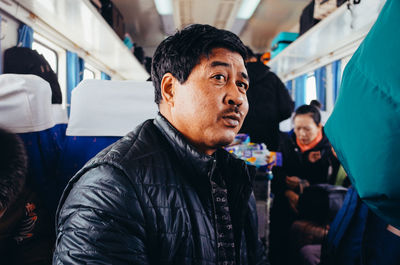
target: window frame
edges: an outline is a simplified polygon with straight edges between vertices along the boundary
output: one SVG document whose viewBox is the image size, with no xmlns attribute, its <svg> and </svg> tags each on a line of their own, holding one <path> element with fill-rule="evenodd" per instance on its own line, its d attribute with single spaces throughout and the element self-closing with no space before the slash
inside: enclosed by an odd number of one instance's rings
<svg viewBox="0 0 400 265">
<path fill-rule="evenodd" d="M 33 47 L 34 43 L 36 43 L 40 45 L 54 53 L 56 59 L 55 66 L 56 64 L 56 69 L 52 69 L 56 74 L 58 78 L 59 61 L 59 57 L 57 51 L 53 49 L 49 46 L 42 42 L 34 39 L 32 45 L 32 49 L 34 49 Z M 42 55 L 44 56 L 43 53 Z M 46 58 L 45 59 L 48 61 Z"/>
</svg>

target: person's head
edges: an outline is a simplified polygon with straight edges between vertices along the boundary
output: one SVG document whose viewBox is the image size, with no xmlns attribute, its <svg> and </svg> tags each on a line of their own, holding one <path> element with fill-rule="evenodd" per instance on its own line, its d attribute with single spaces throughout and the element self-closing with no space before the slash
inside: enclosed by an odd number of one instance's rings
<svg viewBox="0 0 400 265">
<path fill-rule="evenodd" d="M 312 142 L 318 135 L 322 128 L 321 121 L 321 117 L 320 113 L 318 109 L 312 106 L 308 105 L 301 105 L 296 111 L 294 117 L 294 131 L 298 140 L 303 144 L 308 144 Z"/>
<path fill-rule="evenodd" d="M 24 185 L 27 172 L 27 158 L 24 146 L 21 140 L 17 135 L 0 128 L 0 144 L 1 148 L 0 157 L 0 218 L 5 210 L 16 200 Z"/>
<path fill-rule="evenodd" d="M 245 46 L 236 35 L 228 31 L 220 30 L 208 25 L 200 25 L 196 24 L 188 27 L 167 38 L 159 45 L 153 57 L 152 70 L 152 79 L 155 89 L 155 101 L 159 106 L 160 113 L 200 151 L 205 153 L 210 154 L 219 147 L 226 145 L 233 141 L 241 126 L 248 110 L 248 104 L 246 94 L 249 83 L 245 63 L 247 54 Z"/>
<path fill-rule="evenodd" d="M 318 100 L 314 99 L 313 101 L 312 99 L 309 105 L 318 108 L 316 109 L 321 109 L 322 107 L 322 105 Z"/>
<path fill-rule="evenodd" d="M 245 46 L 246 48 L 247 54 L 247 58 L 246 62 L 256 62 L 258 61 L 257 57 L 249 46 Z"/>
</svg>

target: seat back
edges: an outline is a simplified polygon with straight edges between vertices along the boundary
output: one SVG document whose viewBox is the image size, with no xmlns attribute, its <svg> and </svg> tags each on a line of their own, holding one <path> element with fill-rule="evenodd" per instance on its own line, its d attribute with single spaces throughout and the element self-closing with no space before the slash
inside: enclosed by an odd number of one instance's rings
<svg viewBox="0 0 400 265">
<path fill-rule="evenodd" d="M 27 151 L 28 159 L 28 173 L 27 180 L 29 185 L 38 192 L 41 198 L 50 211 L 54 211 L 57 203 L 58 197 L 55 192 L 56 182 L 55 173 L 60 153 L 60 149 L 53 131 L 54 123 L 51 106 L 51 89 L 49 83 L 36 75 L 2 74 L 0 78 L 0 126 L 10 131 L 18 134 L 24 142 Z"/>
<path fill-rule="evenodd" d="M 151 82 L 123 81 L 95 80 L 84 80 L 72 91 L 71 106 L 71 112 L 66 134 L 66 140 L 60 165 L 60 177 L 64 187 L 71 177 L 89 160 L 104 148 L 118 140 L 145 120 L 154 117 L 157 112 L 157 107 L 154 101 L 154 90 Z"/>
<path fill-rule="evenodd" d="M 58 144 L 61 150 L 63 148 L 66 137 L 66 132 L 68 121 L 68 117 L 67 110 L 60 104 L 52 104 L 52 112 L 55 125 L 52 129 L 56 138 Z"/>
</svg>

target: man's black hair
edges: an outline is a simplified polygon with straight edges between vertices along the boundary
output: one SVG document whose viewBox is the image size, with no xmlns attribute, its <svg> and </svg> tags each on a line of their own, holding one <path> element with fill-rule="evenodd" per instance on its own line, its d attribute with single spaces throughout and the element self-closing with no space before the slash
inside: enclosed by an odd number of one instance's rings
<svg viewBox="0 0 400 265">
<path fill-rule="evenodd" d="M 319 125 L 321 121 L 321 117 L 320 112 L 316 107 L 309 105 L 302 105 L 296 109 L 294 117 L 295 117 L 298 115 L 309 114 L 312 118 L 316 125 Z"/>
<path fill-rule="evenodd" d="M 249 46 L 244 46 L 246 47 L 247 55 L 248 60 L 249 59 L 255 57 L 256 57 L 256 56 L 252 50 Z"/>
<path fill-rule="evenodd" d="M 155 101 L 158 105 L 162 100 L 161 89 L 161 82 L 164 74 L 171 73 L 182 84 L 187 80 L 194 67 L 198 64 L 203 56 L 209 56 L 213 48 L 225 48 L 233 52 L 238 52 L 242 57 L 245 62 L 247 58 L 247 53 L 244 45 L 237 35 L 231 32 L 224 30 L 218 29 L 209 25 L 194 24 L 187 27 L 162 41 L 157 48 L 153 58 L 151 75 L 153 84 L 155 88 Z"/>
<path fill-rule="evenodd" d="M 25 183 L 27 172 L 27 158 L 25 148 L 23 143 L 19 136 L 0 128 L 0 144 L 1 148 L 0 157 L 0 211 L 4 210 L 14 202 L 20 193 Z"/>
</svg>

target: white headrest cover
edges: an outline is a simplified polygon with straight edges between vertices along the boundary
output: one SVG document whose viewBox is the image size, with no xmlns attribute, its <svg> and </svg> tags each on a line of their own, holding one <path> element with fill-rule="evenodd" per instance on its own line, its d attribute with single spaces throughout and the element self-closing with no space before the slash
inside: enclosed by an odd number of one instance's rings
<svg viewBox="0 0 400 265">
<path fill-rule="evenodd" d="M 91 80 L 83 80 L 72 92 L 70 117 L 66 134 L 70 136 L 123 136 L 134 129 L 138 125 L 147 119 L 154 118 L 158 110 L 157 106 L 154 102 L 154 89 L 151 82 L 125 81 Z"/>
<path fill-rule="evenodd" d="M 54 122 L 52 114 L 51 103 L 52 92 L 49 83 L 40 77 L 33 75 L 9 74 L 2 74 L 0 77 L 0 126 L 15 133 L 21 133 L 41 131 L 50 128 L 54 126 Z"/>
<path fill-rule="evenodd" d="M 52 109 L 53 117 L 55 124 L 67 124 L 68 122 L 68 117 L 67 110 L 60 104 L 52 104 Z"/>
</svg>

